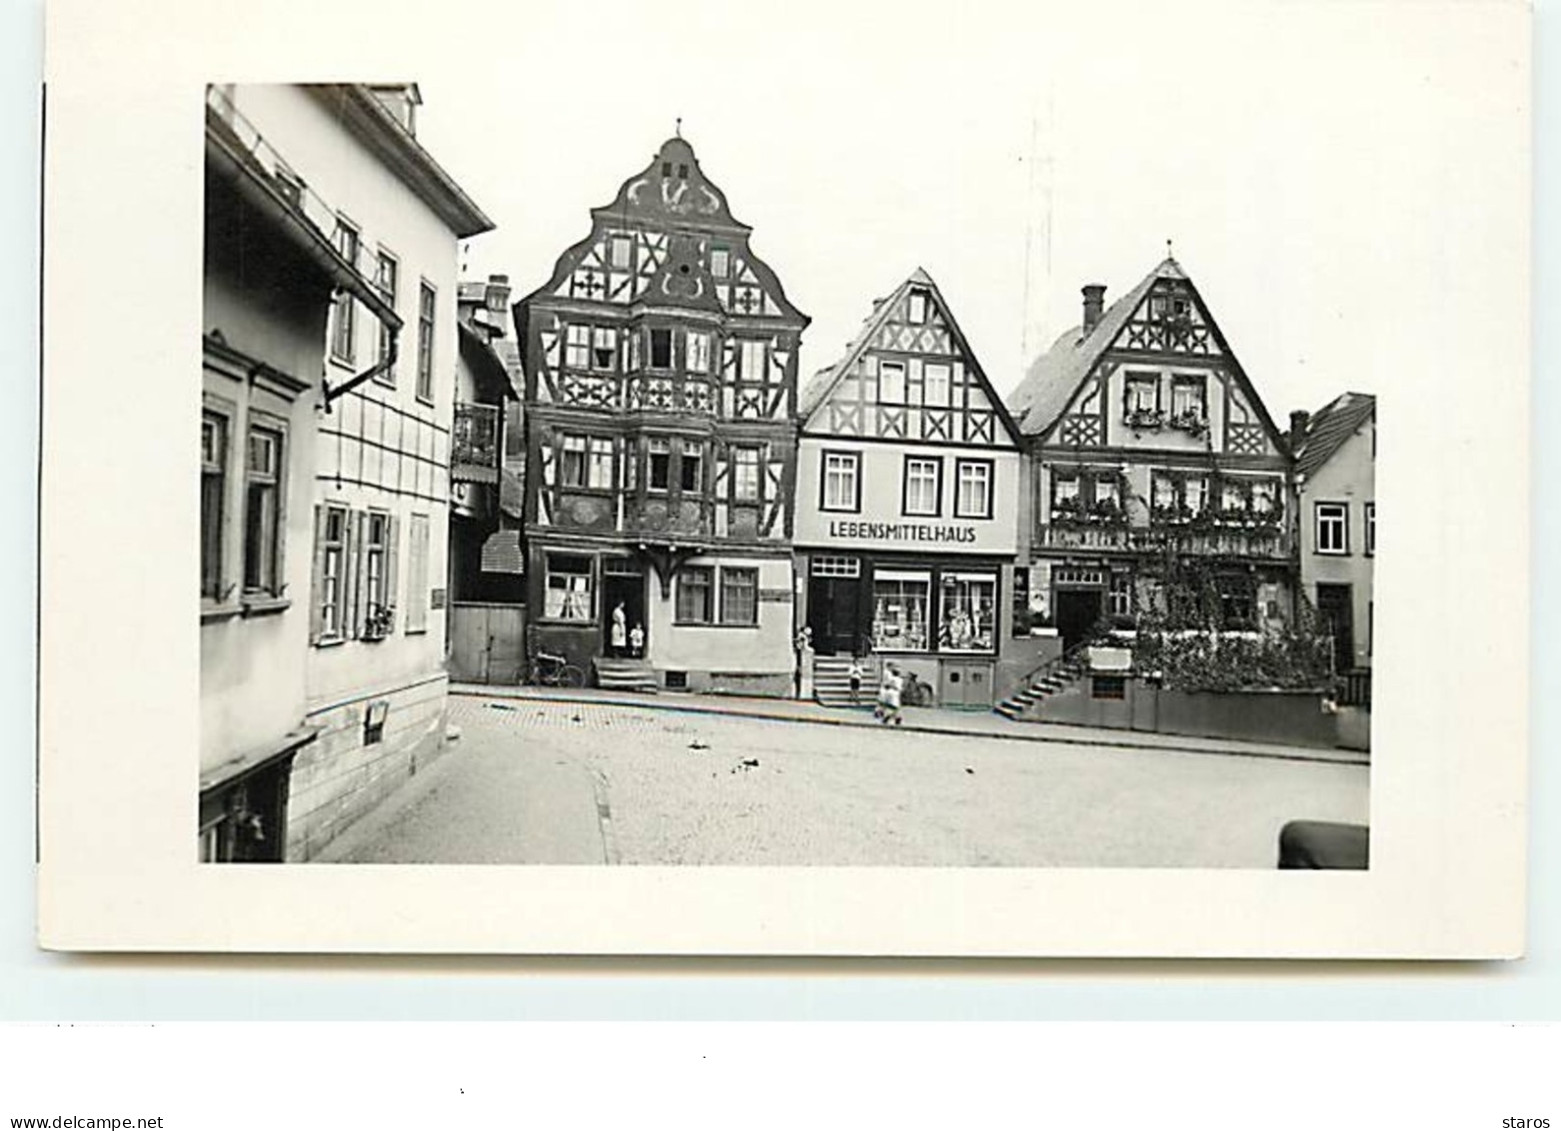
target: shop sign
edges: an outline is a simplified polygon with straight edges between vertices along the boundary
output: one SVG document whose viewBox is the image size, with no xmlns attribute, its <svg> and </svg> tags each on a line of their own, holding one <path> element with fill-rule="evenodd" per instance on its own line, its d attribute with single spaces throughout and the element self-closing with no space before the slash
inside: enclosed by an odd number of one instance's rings
<svg viewBox="0 0 1561 1131">
<path fill-rule="evenodd" d="M 958 526 L 903 522 L 896 523 L 847 520 L 831 520 L 827 531 L 831 538 L 913 543 L 954 544 L 971 544 L 977 542 L 977 527 L 968 525 Z"/>
<path fill-rule="evenodd" d="M 760 588 L 758 592 L 758 600 L 762 602 L 783 603 L 791 603 L 793 599 L 792 591 L 787 588 Z"/>
</svg>

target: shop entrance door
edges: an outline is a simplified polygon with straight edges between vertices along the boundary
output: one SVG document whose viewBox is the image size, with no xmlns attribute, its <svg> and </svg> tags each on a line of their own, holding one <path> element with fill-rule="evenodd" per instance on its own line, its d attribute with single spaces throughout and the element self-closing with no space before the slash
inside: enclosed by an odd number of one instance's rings
<svg viewBox="0 0 1561 1131">
<path fill-rule="evenodd" d="M 1353 618 L 1353 606 L 1351 586 L 1347 584 L 1319 584 L 1317 586 L 1317 607 L 1320 618 L 1332 634 L 1335 672 L 1342 675 L 1354 668 Z"/>
<path fill-rule="evenodd" d="M 1056 622 L 1065 652 L 1084 641 L 1101 616 L 1103 591 L 1098 589 L 1063 589 L 1056 592 Z"/>
<path fill-rule="evenodd" d="M 648 626 L 646 618 L 645 581 L 643 573 L 615 572 L 604 568 L 602 589 L 604 601 L 602 655 L 614 658 L 644 658 L 648 648 Z M 621 608 L 621 620 L 617 614 Z"/>
<path fill-rule="evenodd" d="M 809 582 L 808 621 L 815 653 L 822 655 L 848 655 L 858 648 L 865 648 L 866 642 L 860 621 L 862 602 L 861 577 L 815 576 Z"/>
</svg>

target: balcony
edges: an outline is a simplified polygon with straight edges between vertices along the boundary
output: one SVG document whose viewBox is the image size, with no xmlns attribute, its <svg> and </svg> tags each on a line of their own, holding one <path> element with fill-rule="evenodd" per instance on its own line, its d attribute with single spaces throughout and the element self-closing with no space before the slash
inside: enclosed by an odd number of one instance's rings
<svg viewBox="0 0 1561 1131">
<path fill-rule="evenodd" d="M 1038 549 L 1135 554 L 1142 555 L 1171 552 L 1190 556 L 1285 561 L 1291 556 L 1291 538 L 1279 524 L 1224 525 L 1216 523 L 1157 523 L 1146 527 L 1120 523 L 1094 523 L 1077 520 L 1055 521 L 1036 527 L 1036 545 Z"/>
<path fill-rule="evenodd" d="M 450 471 L 452 482 L 498 484 L 502 450 L 501 411 L 498 406 L 458 402 L 455 406 L 451 443 L 451 462 Z"/>
</svg>

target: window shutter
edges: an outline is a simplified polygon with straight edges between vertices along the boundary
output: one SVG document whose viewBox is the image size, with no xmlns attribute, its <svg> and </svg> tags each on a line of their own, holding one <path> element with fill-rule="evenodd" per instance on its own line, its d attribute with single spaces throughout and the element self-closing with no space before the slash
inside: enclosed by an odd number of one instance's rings
<svg viewBox="0 0 1561 1131">
<path fill-rule="evenodd" d="M 361 634 L 364 610 L 366 557 L 363 553 L 363 544 L 366 533 L 366 511 L 350 511 L 346 533 L 346 582 L 350 585 L 343 635 L 350 639 L 357 639 Z"/>
<path fill-rule="evenodd" d="M 400 522 L 396 516 L 389 516 L 387 520 L 386 539 L 387 543 L 385 569 L 385 604 L 401 613 L 398 589 L 398 567 Z"/>
<path fill-rule="evenodd" d="M 318 643 L 321 637 L 323 628 L 323 578 L 327 517 L 327 508 L 322 504 L 316 504 L 315 509 L 314 538 L 310 623 L 311 643 Z"/>
</svg>

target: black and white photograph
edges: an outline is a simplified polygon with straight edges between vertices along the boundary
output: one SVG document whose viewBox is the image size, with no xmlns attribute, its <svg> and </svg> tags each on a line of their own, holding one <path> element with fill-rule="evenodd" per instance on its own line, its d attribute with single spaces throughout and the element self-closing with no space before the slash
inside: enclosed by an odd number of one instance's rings
<svg viewBox="0 0 1561 1131">
<path fill-rule="evenodd" d="M 166 218 L 181 233 L 158 267 L 177 287 L 179 310 L 136 331 L 162 357 L 155 395 L 131 410 L 157 414 L 155 519 L 132 519 L 154 600 L 180 602 L 186 631 L 157 693 L 177 707 L 157 796 L 185 795 L 157 843 L 187 881 L 232 901 L 293 881 L 344 893 L 487 866 L 527 884 L 655 884 L 787 874 L 795 884 L 919 885 L 986 873 L 1044 885 L 1054 869 L 1076 900 L 1123 877 L 1229 874 L 1260 902 L 1320 869 L 1399 883 L 1411 857 L 1380 838 L 1451 831 L 1437 758 L 1469 759 L 1460 739 L 1480 733 L 1517 777 L 1490 777 L 1491 821 L 1521 786 L 1523 686 L 1488 693 L 1483 633 L 1521 641 L 1521 594 L 1473 587 L 1498 553 L 1521 575 L 1524 528 L 1460 543 L 1452 516 L 1472 491 L 1490 528 L 1525 507 L 1522 345 L 1489 346 L 1527 319 L 1527 121 L 1510 76 L 1525 27 L 1501 6 L 1319 5 L 970 12 L 876 4 L 843 13 L 624 12 L 609 22 L 547 5 L 489 38 L 470 20 L 459 63 L 413 41 L 328 68 L 323 43 L 275 68 L 190 56 L 146 100 L 181 177 Z M 1378 458 L 1389 523 L 1378 563 Z M 90 97 L 63 82 L 63 115 Z M 55 184 L 84 175 L 66 150 Z M 76 28 L 78 58 L 104 33 Z"/>
</svg>

